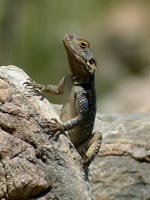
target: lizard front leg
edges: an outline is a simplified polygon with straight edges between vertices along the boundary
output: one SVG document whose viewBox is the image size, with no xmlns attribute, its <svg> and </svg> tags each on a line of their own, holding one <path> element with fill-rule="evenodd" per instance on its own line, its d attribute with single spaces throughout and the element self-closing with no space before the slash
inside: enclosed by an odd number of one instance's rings
<svg viewBox="0 0 150 200">
<path fill-rule="evenodd" d="M 68 131 L 76 127 L 77 126 L 79 126 L 83 121 L 85 116 L 86 116 L 88 109 L 88 101 L 86 96 L 85 93 L 81 92 L 77 92 L 75 95 L 75 99 L 76 109 L 78 111 L 78 115 L 76 117 L 72 118 L 69 120 L 65 122 L 64 123 L 59 121 L 56 119 L 51 119 L 50 124 L 50 130 L 53 132 L 55 132 L 55 135 L 60 135 L 58 134 L 62 132 L 60 131 Z M 78 137 L 78 131 L 76 134 L 76 137 Z"/>
<path fill-rule="evenodd" d="M 27 86 L 25 87 L 31 87 L 38 90 L 42 92 L 45 92 L 57 95 L 62 94 L 64 89 L 65 77 L 63 77 L 58 84 L 59 85 L 54 85 L 50 84 L 45 86 L 46 85 L 41 84 L 31 80 L 32 79 L 28 79 L 24 84 Z"/>
<path fill-rule="evenodd" d="M 88 107 L 89 107 L 87 98 L 85 94 L 86 93 L 81 92 L 77 92 L 75 95 L 75 103 L 76 109 L 78 113 L 78 115 L 76 117 L 72 118 L 69 120 L 63 123 L 58 121 L 57 119 L 51 119 L 50 126 L 51 126 L 51 130 L 54 131 L 60 130 L 67 131 L 72 129 L 76 127 L 77 126 L 78 126 L 84 121 L 85 117 L 88 113 Z M 78 138 L 78 134 L 77 132 L 77 136 Z"/>
</svg>

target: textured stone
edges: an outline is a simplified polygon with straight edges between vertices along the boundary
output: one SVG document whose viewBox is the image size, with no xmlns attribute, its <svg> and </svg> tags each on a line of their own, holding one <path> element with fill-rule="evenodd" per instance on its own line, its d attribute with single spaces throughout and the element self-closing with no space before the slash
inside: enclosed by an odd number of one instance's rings
<svg viewBox="0 0 150 200">
<path fill-rule="evenodd" d="M 104 136 L 102 147 L 98 157 L 94 161 L 90 168 L 90 179 L 93 195 L 93 200 L 146 200 L 150 199 L 150 113 L 136 113 L 132 114 L 97 114 L 97 117 L 95 129 L 100 129 Z"/>
<path fill-rule="evenodd" d="M 51 105 L 39 92 L 32 89 L 26 88 L 23 84 L 28 77 L 22 70 L 14 66 L 0 67 L 0 199 L 6 200 L 91 200 L 88 182 L 82 169 L 82 160 L 64 133 L 57 138 L 48 138 L 51 134 L 48 124 L 49 120 L 53 117 L 59 118 L 53 108 L 54 107 L 59 115 L 61 106 L 56 105 Z M 100 152 L 89 168 L 90 179 L 90 183 L 93 196 L 93 200 L 150 200 L 150 113 L 114 114 L 99 114 L 98 112 L 94 129 L 102 132 L 103 136 L 103 143 Z"/>
<path fill-rule="evenodd" d="M 6 200 L 69 200 L 91 200 L 88 182 L 85 177 L 85 173 L 82 167 L 82 162 L 81 158 L 73 146 L 65 133 L 61 133 L 57 138 L 51 137 L 52 135 L 49 128 L 49 120 L 52 118 L 58 118 L 58 117 L 50 103 L 37 91 L 27 87 L 23 84 L 29 77 L 20 69 L 14 66 L 9 66 L 5 67 L 0 67 L 0 199 Z"/>
</svg>

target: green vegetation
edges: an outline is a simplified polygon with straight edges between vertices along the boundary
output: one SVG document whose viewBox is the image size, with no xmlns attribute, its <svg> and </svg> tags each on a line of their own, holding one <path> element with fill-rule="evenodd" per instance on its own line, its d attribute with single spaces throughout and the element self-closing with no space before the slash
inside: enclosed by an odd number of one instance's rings
<svg viewBox="0 0 150 200">
<path fill-rule="evenodd" d="M 48 0 L 0 0 L 0 65 L 4 65 L 13 64 L 21 67 L 35 80 L 44 84 L 51 83 L 57 83 L 62 76 L 68 71 L 68 64 L 65 52 L 63 47 L 62 40 L 63 35 L 68 32 L 72 32 L 82 36 L 93 43 L 91 40 L 95 40 L 93 47 L 98 49 L 100 35 L 98 35 L 100 31 L 100 27 L 98 27 L 96 31 L 95 27 L 99 26 L 103 20 L 103 14 L 110 8 L 122 1 L 104 0 L 54 0 L 56 1 Z M 106 82 L 98 87 L 100 91 L 104 91 L 107 84 Z M 97 50 L 97 56 L 99 62 L 99 50 Z"/>
</svg>

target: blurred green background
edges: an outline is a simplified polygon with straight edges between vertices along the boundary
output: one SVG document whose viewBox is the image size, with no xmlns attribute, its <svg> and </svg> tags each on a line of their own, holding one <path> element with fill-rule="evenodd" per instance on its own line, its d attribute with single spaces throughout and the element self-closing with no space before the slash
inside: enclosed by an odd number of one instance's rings
<svg viewBox="0 0 150 200">
<path fill-rule="evenodd" d="M 56 84 L 69 70 L 66 54 L 63 45 L 62 40 L 64 33 L 75 33 L 80 37 L 86 39 L 91 42 L 91 47 L 97 59 L 98 65 L 96 76 L 97 102 L 99 111 L 104 112 L 127 112 L 150 111 L 150 75 L 149 71 L 150 55 L 150 42 L 149 33 L 150 27 L 149 4 L 149 0 L 132 0 L 128 1 L 106 0 L 54 0 L 0 0 L 0 65 L 7 65 L 12 64 L 22 68 L 37 82 L 45 84 L 51 83 Z M 48 96 L 48 98 L 55 103 L 61 103 L 61 98 Z"/>
</svg>

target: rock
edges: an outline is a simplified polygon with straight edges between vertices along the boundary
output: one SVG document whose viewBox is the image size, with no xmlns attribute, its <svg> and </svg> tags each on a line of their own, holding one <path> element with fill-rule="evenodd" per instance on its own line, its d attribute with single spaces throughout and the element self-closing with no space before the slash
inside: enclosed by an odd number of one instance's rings
<svg viewBox="0 0 150 200">
<path fill-rule="evenodd" d="M 6 200 L 91 200 L 89 186 L 82 167 L 82 162 L 81 158 L 69 140 L 66 134 L 62 133 L 57 137 L 53 138 L 48 125 L 49 120 L 54 117 L 58 119 L 58 117 L 50 103 L 46 100 L 40 92 L 28 87 L 23 84 L 29 77 L 20 69 L 14 66 L 2 66 L 0 69 L 0 199 Z"/>
<path fill-rule="evenodd" d="M 95 129 L 101 130 L 103 137 L 103 143 L 99 154 L 90 167 L 90 182 L 93 194 L 93 200 L 146 200 L 150 199 L 150 113 L 136 113 L 132 114 L 97 114 Z"/>
<path fill-rule="evenodd" d="M 23 84 L 29 77 L 20 69 L 14 66 L 0 67 L 0 199 L 6 200 L 91 200 L 91 195 L 88 182 L 82 167 L 82 162 L 81 158 L 67 137 L 63 132 L 58 138 L 50 137 L 51 133 L 49 129 L 48 123 L 50 119 L 55 117 L 58 119 L 57 113 L 59 114 L 61 106 L 55 105 L 52 106 L 39 92 L 30 88 L 26 88 Z M 91 165 L 89 169 L 91 190 L 92 190 L 92 200 L 150 200 L 150 113 L 114 114 L 103 114 L 97 113 L 96 123 L 94 129 L 102 132 L 103 136 L 103 142 L 100 152 Z M 53 107 L 56 108 L 56 113 Z"/>
</svg>

